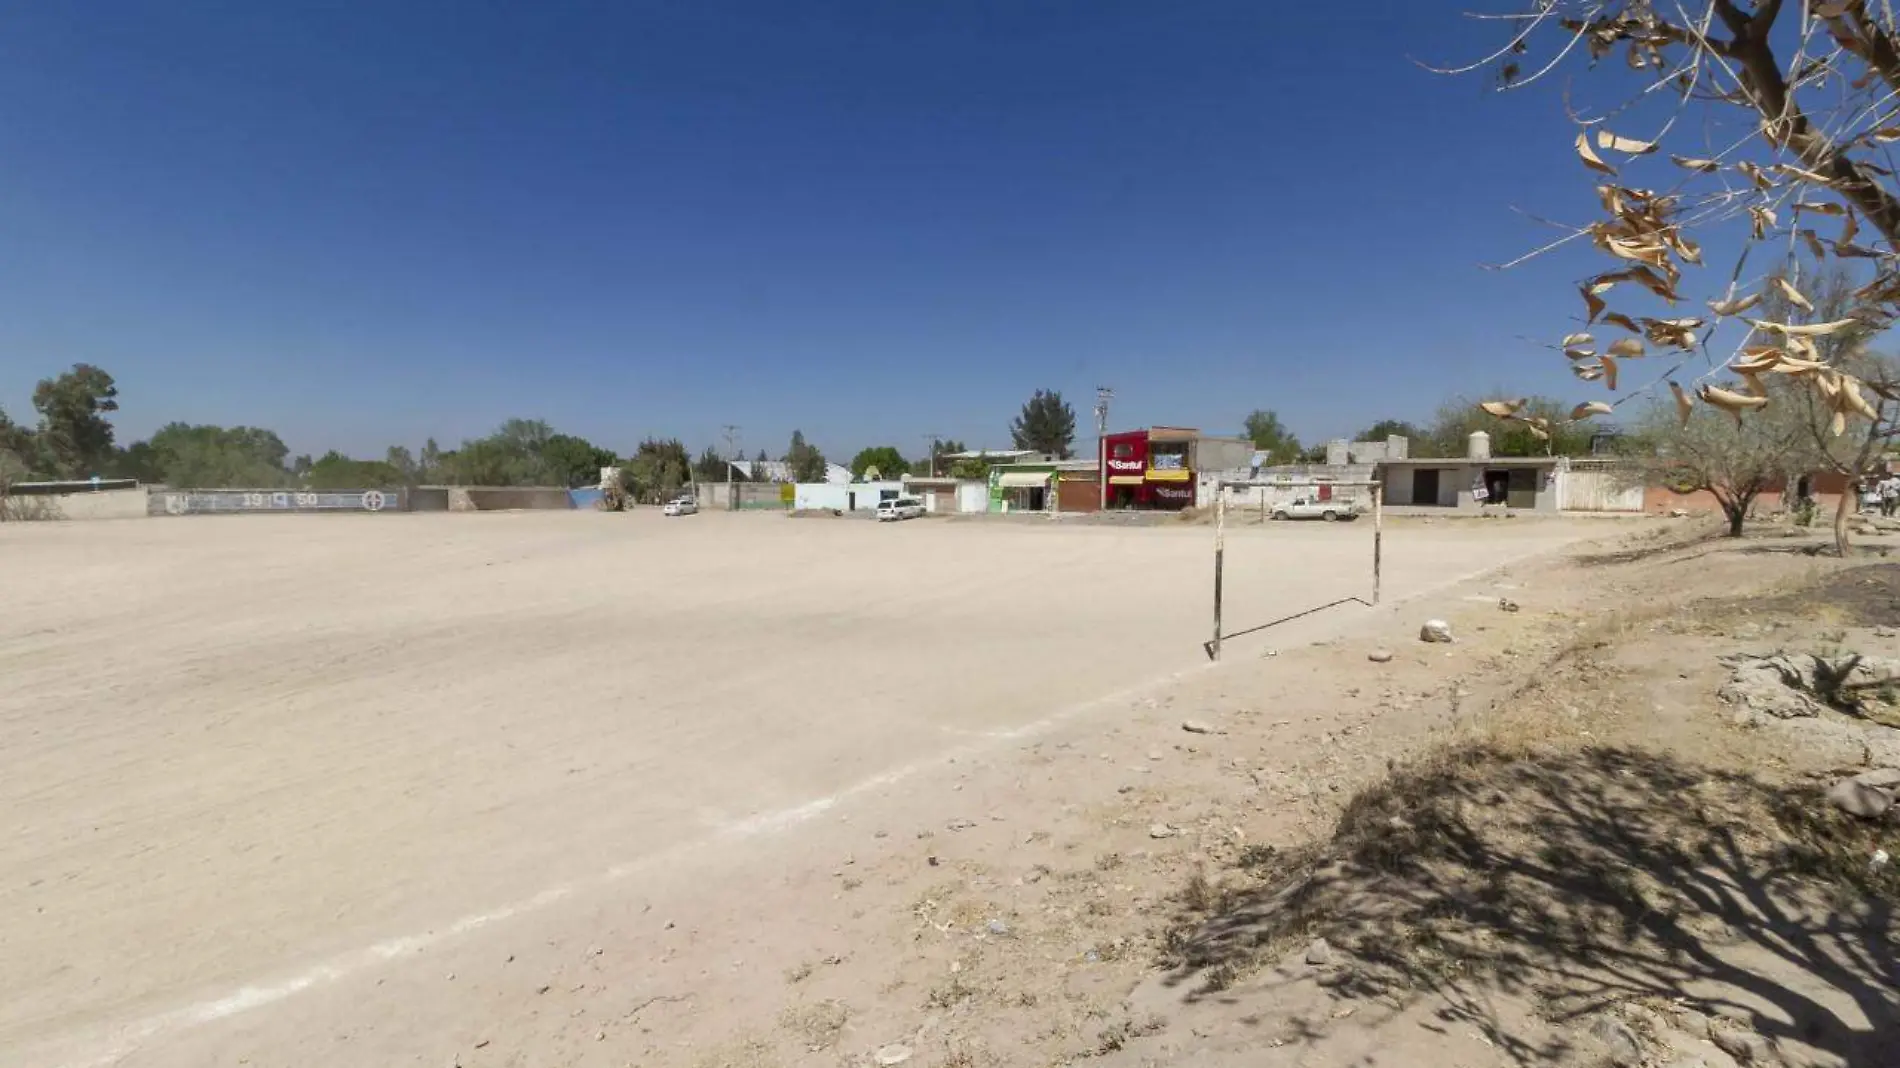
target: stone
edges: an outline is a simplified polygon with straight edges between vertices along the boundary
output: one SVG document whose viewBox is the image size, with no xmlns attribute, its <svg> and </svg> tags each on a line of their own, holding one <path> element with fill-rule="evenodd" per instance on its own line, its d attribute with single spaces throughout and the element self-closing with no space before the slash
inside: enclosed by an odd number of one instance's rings
<svg viewBox="0 0 1900 1068">
<path fill-rule="evenodd" d="M 1900 788 L 1900 767 L 1887 767 L 1864 772 L 1853 777 L 1852 781 L 1871 787 L 1889 790 Z"/>
<path fill-rule="evenodd" d="M 973 828 L 978 825 L 972 820 L 959 818 L 951 821 L 947 824 L 947 829 L 954 832 Z"/>
<path fill-rule="evenodd" d="M 996 936 L 1007 936 L 1011 933 L 1011 929 L 1007 923 L 1000 919 L 990 919 L 986 925 L 986 929 L 989 934 Z"/>
<path fill-rule="evenodd" d="M 1500 598 L 1499 605 L 1500 610 L 1509 613 L 1514 613 L 1519 611 L 1520 607 L 1516 602 L 1506 598 Z"/>
<path fill-rule="evenodd" d="M 1182 722 L 1181 729 L 1185 732 L 1204 735 L 1220 733 L 1210 725 L 1202 721 L 1190 719 Z"/>
<path fill-rule="evenodd" d="M 1781 719 L 1816 717 L 1822 708 L 1807 692 L 1811 678 L 1810 672 L 1783 653 L 1770 656 L 1744 655 L 1727 659 L 1732 674 L 1718 691 L 1718 697 L 1730 704 Z"/>
<path fill-rule="evenodd" d="M 1382 649 L 1376 649 L 1368 653 L 1368 660 L 1375 663 L 1390 663 L 1394 658 L 1394 654 L 1391 650 L 1380 648 Z"/>
<path fill-rule="evenodd" d="M 1428 643 L 1453 643 L 1455 639 L 1452 634 L 1449 624 L 1442 620 L 1430 619 L 1422 627 L 1420 633 L 1420 641 Z"/>
<path fill-rule="evenodd" d="M 1732 1024 L 1717 1022 L 1711 1025 L 1709 1039 L 1721 1050 L 1745 1064 L 1766 1064 L 1770 1056 L 1770 1049 L 1766 1039 L 1751 1030 L 1745 1030 Z"/>
<path fill-rule="evenodd" d="M 911 1048 L 902 1044 L 892 1044 L 879 1048 L 874 1055 L 875 1063 L 883 1068 L 893 1068 L 898 1065 L 904 1064 L 912 1058 L 913 1052 Z"/>
<path fill-rule="evenodd" d="M 1309 946 L 1305 954 L 1305 960 L 1307 964 L 1315 966 L 1328 966 L 1336 962 L 1336 954 L 1328 940 L 1322 937 L 1314 940 Z"/>
<path fill-rule="evenodd" d="M 1177 829 L 1165 823 L 1155 823 L 1149 829 L 1149 836 L 1154 839 L 1165 839 L 1173 837 L 1180 833 Z"/>
<path fill-rule="evenodd" d="M 1643 1063 L 1642 1046 L 1632 1029 L 1620 1021 L 1610 1016 L 1600 1016 L 1591 1025 L 1590 1034 L 1604 1046 L 1610 1063 L 1618 1068 L 1637 1068 Z"/>
<path fill-rule="evenodd" d="M 1828 802 L 1841 811 L 1863 819 L 1876 819 L 1884 815 L 1894 804 L 1893 793 L 1861 782 L 1856 779 L 1847 779 L 1836 783 L 1825 792 Z"/>
</svg>

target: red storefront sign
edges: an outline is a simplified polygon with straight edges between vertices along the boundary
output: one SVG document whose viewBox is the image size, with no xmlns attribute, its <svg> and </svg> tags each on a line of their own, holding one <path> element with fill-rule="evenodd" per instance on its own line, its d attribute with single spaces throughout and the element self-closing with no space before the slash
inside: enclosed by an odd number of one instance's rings
<svg viewBox="0 0 1900 1068">
<path fill-rule="evenodd" d="M 1112 485 L 1139 485 L 1143 480 L 1148 460 L 1148 438 L 1145 429 L 1108 435 L 1104 437 L 1105 461 L 1108 482 Z"/>
</svg>

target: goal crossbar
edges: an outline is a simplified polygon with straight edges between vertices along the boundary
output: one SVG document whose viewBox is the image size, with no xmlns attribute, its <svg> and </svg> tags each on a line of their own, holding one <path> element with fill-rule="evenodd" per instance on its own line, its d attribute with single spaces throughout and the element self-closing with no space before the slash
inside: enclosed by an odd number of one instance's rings
<svg viewBox="0 0 1900 1068">
<path fill-rule="evenodd" d="M 1241 488 L 1257 491 L 1262 522 L 1268 515 L 1267 499 L 1270 492 L 1280 496 L 1280 504 L 1290 504 L 1306 492 L 1318 493 L 1321 488 L 1327 488 L 1329 500 L 1341 489 L 1356 491 L 1347 499 L 1357 513 L 1357 491 L 1365 490 L 1370 499 L 1370 511 L 1373 522 L 1372 581 L 1370 600 L 1357 596 L 1350 596 L 1287 616 L 1237 633 L 1251 633 L 1310 615 L 1322 610 L 1354 602 L 1376 607 L 1382 600 L 1383 482 L 1379 480 L 1337 480 L 1307 476 L 1291 477 L 1264 476 L 1244 479 L 1223 479 L 1215 483 L 1215 504 L 1212 638 L 1204 647 L 1211 660 L 1220 660 L 1224 635 L 1222 625 L 1222 601 L 1226 521 L 1232 489 Z"/>
</svg>

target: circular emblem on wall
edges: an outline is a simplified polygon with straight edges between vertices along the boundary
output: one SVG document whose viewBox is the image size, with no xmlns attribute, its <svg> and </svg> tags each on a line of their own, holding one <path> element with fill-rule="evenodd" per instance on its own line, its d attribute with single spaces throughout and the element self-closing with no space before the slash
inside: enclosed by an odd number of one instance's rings
<svg viewBox="0 0 1900 1068">
<path fill-rule="evenodd" d="M 385 507 L 386 499 L 384 492 L 371 490 L 362 494 L 362 506 L 368 511 L 380 511 Z"/>
</svg>

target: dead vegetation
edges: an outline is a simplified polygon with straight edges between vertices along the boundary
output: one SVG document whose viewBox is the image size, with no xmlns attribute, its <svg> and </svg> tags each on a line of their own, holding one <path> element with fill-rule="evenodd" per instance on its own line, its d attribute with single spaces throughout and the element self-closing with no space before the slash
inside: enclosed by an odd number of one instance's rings
<svg viewBox="0 0 1900 1068">
<path fill-rule="evenodd" d="M 1736 1022 L 1775 1049 L 1806 1048 L 1814 1064 L 1900 1064 L 1899 869 L 1882 861 L 1894 842 L 1892 826 L 1846 816 L 1823 800 L 1828 777 L 1752 765 L 1717 745 L 1691 755 L 1666 745 L 1612 741 L 1621 705 L 1660 680 L 1630 679 L 1615 657 L 1654 633 L 1692 644 L 1722 644 L 1737 633 L 1837 634 L 1840 623 L 1887 627 L 1900 611 L 1900 567 L 1881 565 L 1828 568 L 1761 597 L 1640 604 L 1581 625 L 1547 662 L 1461 733 L 1351 797 L 1329 839 L 1293 848 L 1248 850 L 1243 861 L 1192 873 L 1173 899 L 1173 916 L 1157 939 L 1166 983 L 1194 1003 L 1281 1020 L 1278 1044 L 1320 1044 L 1325 1031 L 1284 1010 L 1291 989 L 1314 976 L 1301 960 L 1326 962 L 1319 983 L 1366 1027 L 1429 1008 L 1428 1018 L 1470 1029 L 1517 1064 L 1544 1064 L 1576 1055 L 1583 1024 L 1619 1007 L 1646 1006 Z M 1722 736 L 1725 722 L 1706 711 L 1694 730 Z"/>
</svg>

